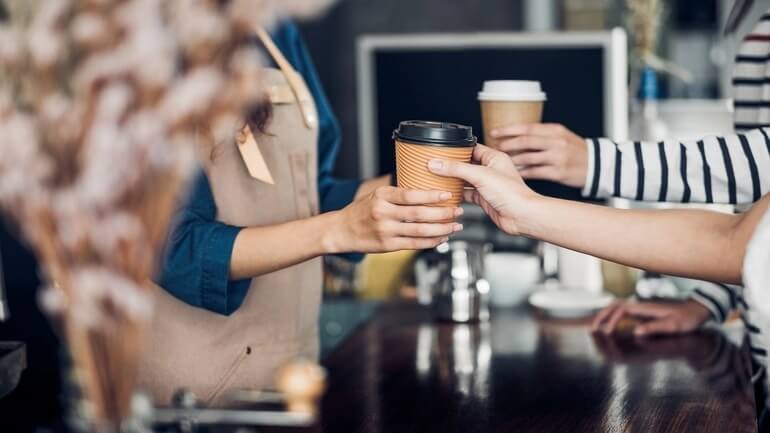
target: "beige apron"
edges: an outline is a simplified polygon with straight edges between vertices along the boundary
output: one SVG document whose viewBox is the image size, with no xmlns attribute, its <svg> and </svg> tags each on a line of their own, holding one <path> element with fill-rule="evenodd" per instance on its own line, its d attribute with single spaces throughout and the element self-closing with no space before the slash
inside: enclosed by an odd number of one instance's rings
<svg viewBox="0 0 770 433">
<path fill-rule="evenodd" d="M 210 405 L 223 405 L 222 396 L 231 389 L 272 389 L 275 369 L 296 357 L 318 359 L 318 318 L 321 299 L 322 267 L 320 258 L 252 279 L 244 304 L 229 318 L 191 306 L 161 290 L 157 291 L 155 313 L 146 354 L 140 369 L 140 387 L 155 398 L 156 404 L 166 405 L 176 389 L 185 388 Z M 287 72 L 285 58 L 273 52 L 284 71 L 270 69 L 265 72 L 273 104 L 273 114 L 266 133 L 255 136 L 275 183 L 271 185 L 250 176 L 236 143 L 221 144 L 212 160 L 204 163 L 218 211 L 217 220 L 227 224 L 242 227 L 271 225 L 310 217 L 319 213 L 317 181 L 317 126 L 315 107 L 309 94 L 304 95 L 304 117 L 296 87 L 290 86 L 286 76 L 294 71 Z M 286 239 L 286 242 L 301 242 L 303 239 Z M 291 79 L 294 86 L 299 75 Z"/>
</svg>

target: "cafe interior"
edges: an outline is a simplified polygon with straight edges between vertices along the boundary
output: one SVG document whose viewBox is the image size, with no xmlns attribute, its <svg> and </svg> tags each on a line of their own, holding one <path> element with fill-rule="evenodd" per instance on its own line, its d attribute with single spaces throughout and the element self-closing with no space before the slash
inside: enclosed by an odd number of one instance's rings
<svg viewBox="0 0 770 433">
<path fill-rule="evenodd" d="M 223 432 L 405 433 L 410 432 L 658 432 L 749 433 L 769 431 L 764 327 L 770 326 L 770 246 L 765 214 L 770 178 L 770 0 L 2 0 L 0 7 L 0 432 L 192 433 Z"/>
</svg>

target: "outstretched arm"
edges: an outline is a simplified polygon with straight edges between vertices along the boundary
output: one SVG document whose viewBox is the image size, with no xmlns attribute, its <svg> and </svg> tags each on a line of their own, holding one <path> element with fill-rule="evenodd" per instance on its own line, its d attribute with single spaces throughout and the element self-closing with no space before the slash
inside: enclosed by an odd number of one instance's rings
<svg viewBox="0 0 770 433">
<path fill-rule="evenodd" d="M 737 284 L 741 284 L 741 271 L 746 246 L 752 233 L 770 200 L 765 199 L 747 214 L 736 216 L 704 211 L 677 210 L 663 211 L 621 211 L 602 207 L 540 197 L 536 202 L 523 206 L 530 208 L 522 214 L 520 226 L 523 234 L 620 263 L 665 274 Z"/>
<path fill-rule="evenodd" d="M 441 200 L 445 193 L 425 191 L 410 191 L 389 187 L 375 188 L 341 210 L 282 224 L 243 228 L 216 222 L 216 204 L 206 175 L 201 172 L 195 182 L 191 198 L 180 212 L 167 246 L 166 259 L 159 276 L 159 284 L 175 296 L 190 304 L 222 314 L 230 314 L 240 303 L 251 278 L 293 265 L 317 256 L 357 251 L 366 252 L 380 252 L 404 249 L 419 249 L 433 247 L 460 228 L 459 224 L 445 222 L 459 217 L 460 209 L 430 207 L 425 205 Z"/>
<path fill-rule="evenodd" d="M 430 168 L 437 174 L 461 178 L 475 187 L 467 198 L 480 205 L 502 229 L 509 233 L 525 235 L 616 262 L 661 273 L 699 279 L 739 284 L 746 246 L 756 226 L 770 203 L 770 196 L 764 198 L 748 213 L 736 216 L 704 211 L 686 210 L 657 211 L 639 210 L 619 210 L 539 196 L 527 188 L 507 155 L 479 145 L 473 156 L 480 165 L 465 164 L 449 161 L 431 160 Z"/>
</svg>

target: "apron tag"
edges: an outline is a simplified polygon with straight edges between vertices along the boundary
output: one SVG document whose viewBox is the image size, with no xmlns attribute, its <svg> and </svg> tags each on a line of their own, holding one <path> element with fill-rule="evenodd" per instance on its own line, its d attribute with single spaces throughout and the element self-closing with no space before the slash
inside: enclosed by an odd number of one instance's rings
<svg viewBox="0 0 770 433">
<path fill-rule="evenodd" d="M 241 131 L 237 140 L 238 148 L 249 173 L 253 178 L 274 186 L 275 182 L 263 156 L 259 148 L 259 146 L 250 127 L 247 124 Z"/>
</svg>

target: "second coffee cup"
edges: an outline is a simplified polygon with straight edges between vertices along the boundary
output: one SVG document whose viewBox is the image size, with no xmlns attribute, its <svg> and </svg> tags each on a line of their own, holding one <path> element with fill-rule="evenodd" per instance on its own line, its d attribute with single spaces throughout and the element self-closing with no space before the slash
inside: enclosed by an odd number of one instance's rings
<svg viewBox="0 0 770 433">
<path fill-rule="evenodd" d="M 491 131 L 504 127 L 522 124 L 541 123 L 546 95 L 543 91 L 540 83 L 535 81 L 486 81 L 483 86 L 483 90 L 477 95 L 481 105 L 485 144 L 494 148 L 498 148 L 498 141 L 490 136 Z"/>
<path fill-rule="evenodd" d="M 399 187 L 410 189 L 444 191 L 452 193 L 452 198 L 436 205 L 444 207 L 458 207 L 462 201 L 464 182 L 459 179 L 435 175 L 428 170 L 428 162 L 434 158 L 467 162 L 471 160 L 474 148 L 477 142 L 471 127 L 450 123 L 426 121 L 406 121 L 400 123 L 399 127 L 393 133 L 396 151 L 397 182 Z"/>
</svg>

